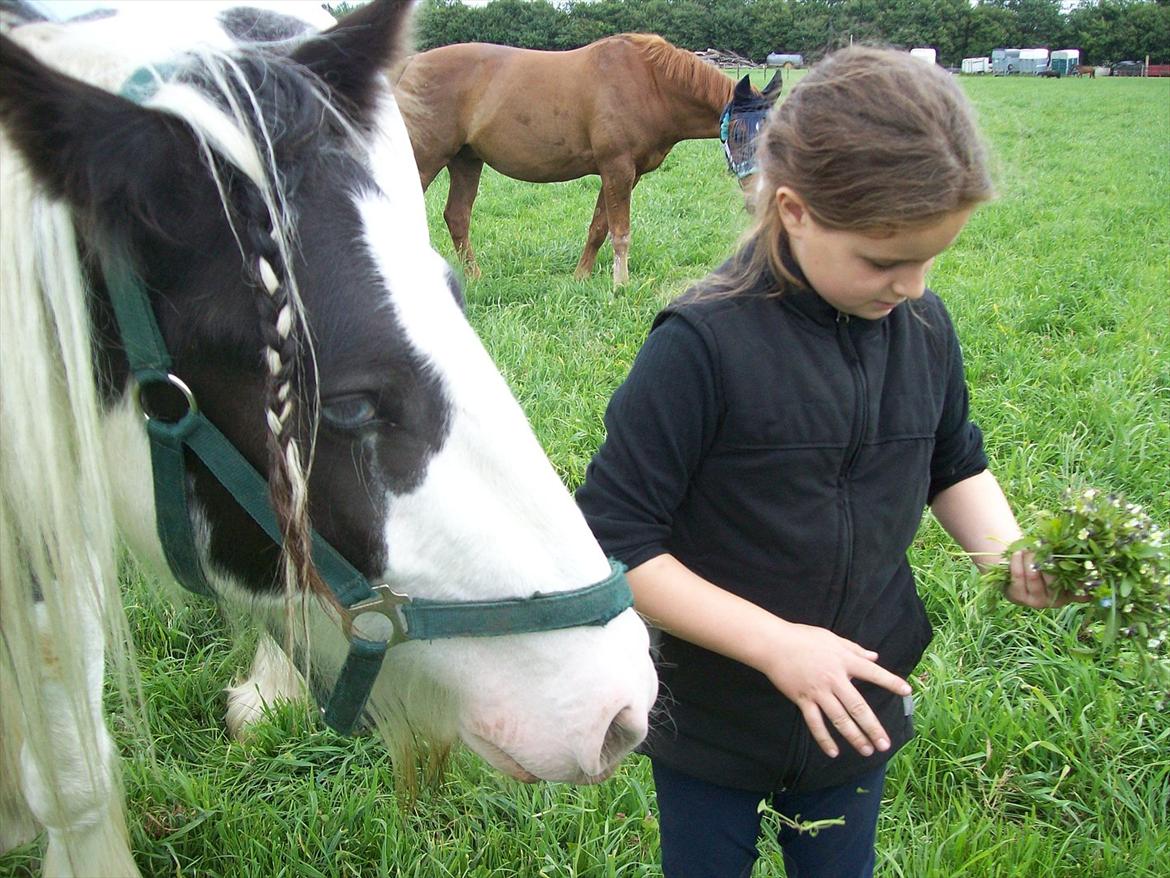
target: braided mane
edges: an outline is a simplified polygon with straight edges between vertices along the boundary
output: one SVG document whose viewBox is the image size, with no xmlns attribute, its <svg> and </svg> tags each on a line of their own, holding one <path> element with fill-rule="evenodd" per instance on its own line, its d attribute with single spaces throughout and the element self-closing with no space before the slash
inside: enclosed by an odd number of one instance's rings
<svg viewBox="0 0 1170 878">
<path fill-rule="evenodd" d="M 268 479 L 272 502 L 283 536 L 282 557 L 290 634 L 295 597 L 313 594 L 332 601 L 332 595 L 316 573 L 311 556 L 311 525 L 308 515 L 308 478 L 317 423 L 317 386 L 315 357 L 293 266 L 296 249 L 296 217 L 290 212 L 288 195 L 299 179 L 296 170 L 318 142 L 322 121 L 354 133 L 309 76 L 276 56 L 255 55 L 239 59 L 218 52 L 201 52 L 195 67 L 186 69 L 177 82 L 162 86 L 147 105 L 177 114 L 193 128 L 216 186 L 255 294 L 266 376 L 265 417 L 268 433 Z M 241 174 L 231 173 L 231 186 L 223 169 L 224 163 Z"/>
</svg>

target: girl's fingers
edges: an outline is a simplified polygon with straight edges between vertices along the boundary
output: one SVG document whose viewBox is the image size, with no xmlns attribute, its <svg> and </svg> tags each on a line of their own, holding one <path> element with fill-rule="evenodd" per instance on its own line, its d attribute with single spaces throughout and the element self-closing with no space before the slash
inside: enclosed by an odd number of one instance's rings
<svg viewBox="0 0 1170 878">
<path fill-rule="evenodd" d="M 844 638 L 837 637 L 838 641 L 855 654 L 867 660 L 872 661 L 877 658 L 878 652 L 867 649 L 855 642 Z"/>
<path fill-rule="evenodd" d="M 864 756 L 872 755 L 875 750 L 886 751 L 890 746 L 889 738 L 877 717 L 861 695 L 852 686 L 848 686 L 848 691 L 841 697 L 832 696 L 820 704 L 810 701 L 802 705 L 801 709 L 813 738 L 824 752 L 835 759 L 839 752 L 837 745 L 825 723 L 825 719 L 856 750 Z"/>
<path fill-rule="evenodd" d="M 1026 579 L 1024 565 L 1024 558 L 1022 552 L 1013 552 L 1009 559 L 1009 565 L 1011 576 L 1012 583 L 1024 583 Z"/>
<path fill-rule="evenodd" d="M 906 680 L 892 673 L 874 662 L 870 661 L 858 664 L 848 669 L 849 675 L 854 678 L 861 679 L 879 686 L 899 695 L 905 696 L 911 694 L 911 688 Z"/>
<path fill-rule="evenodd" d="M 813 738 L 824 753 L 834 759 L 839 753 L 837 746 L 826 727 L 819 706 L 810 700 L 800 705 L 803 716 Z"/>
<path fill-rule="evenodd" d="M 871 755 L 875 749 L 883 751 L 890 748 L 889 738 L 877 717 L 862 696 L 850 685 L 825 712 L 827 717 L 840 734 L 860 753 L 865 756 Z"/>
<path fill-rule="evenodd" d="M 1009 560 L 1012 579 L 1009 598 L 1020 604 L 1035 608 L 1048 608 L 1060 605 L 1056 594 L 1050 590 L 1043 574 L 1035 567 L 1033 554 L 1029 552 L 1017 551 L 1012 554 Z"/>
</svg>

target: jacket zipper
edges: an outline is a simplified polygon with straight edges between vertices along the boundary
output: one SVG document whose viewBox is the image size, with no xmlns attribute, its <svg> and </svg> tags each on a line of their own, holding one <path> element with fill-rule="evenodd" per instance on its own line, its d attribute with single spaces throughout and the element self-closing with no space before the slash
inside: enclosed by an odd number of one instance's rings
<svg viewBox="0 0 1170 878">
<path fill-rule="evenodd" d="M 849 333 L 849 315 L 838 311 L 836 322 L 836 332 L 840 348 L 849 365 L 855 391 L 855 411 L 853 421 L 854 426 L 838 478 L 838 490 L 841 498 L 844 522 L 844 538 L 845 564 L 840 599 L 830 627 L 835 630 L 840 622 L 847 600 L 852 572 L 853 552 L 853 520 L 851 500 L 848 489 L 848 480 L 857 459 L 867 427 L 868 413 L 867 387 L 857 350 Z"/>
</svg>

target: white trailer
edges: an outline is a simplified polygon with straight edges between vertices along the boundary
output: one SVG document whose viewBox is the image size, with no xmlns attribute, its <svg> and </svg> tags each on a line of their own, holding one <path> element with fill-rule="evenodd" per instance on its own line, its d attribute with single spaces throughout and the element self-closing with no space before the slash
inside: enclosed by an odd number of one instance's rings
<svg viewBox="0 0 1170 878">
<path fill-rule="evenodd" d="M 992 69 L 996 75 L 1033 74 L 1040 70 L 1045 69 L 1048 65 L 1049 50 L 1045 48 L 1008 48 L 992 50 Z"/>
<path fill-rule="evenodd" d="M 1064 49 L 1062 50 L 1056 50 L 1051 53 L 1050 64 L 1051 69 L 1055 70 L 1059 75 L 1064 76 L 1075 74 L 1080 64 L 1080 49 Z"/>
<path fill-rule="evenodd" d="M 961 66 L 961 72 L 964 74 L 984 74 L 992 72 L 992 59 L 989 57 L 972 57 L 962 59 Z"/>
</svg>

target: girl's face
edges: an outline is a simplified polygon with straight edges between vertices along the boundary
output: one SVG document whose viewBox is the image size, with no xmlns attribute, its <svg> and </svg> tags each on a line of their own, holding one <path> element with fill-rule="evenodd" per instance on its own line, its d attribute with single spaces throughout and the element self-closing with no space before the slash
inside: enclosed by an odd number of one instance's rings
<svg viewBox="0 0 1170 878">
<path fill-rule="evenodd" d="M 814 220 L 800 196 L 787 187 L 781 187 L 774 198 L 788 236 L 793 257 L 816 292 L 842 313 L 871 320 L 883 318 L 904 301 L 921 297 L 925 289 L 926 276 L 936 256 L 952 243 L 968 220 L 972 209 L 955 211 L 927 225 L 879 236 L 825 228 Z"/>
</svg>

